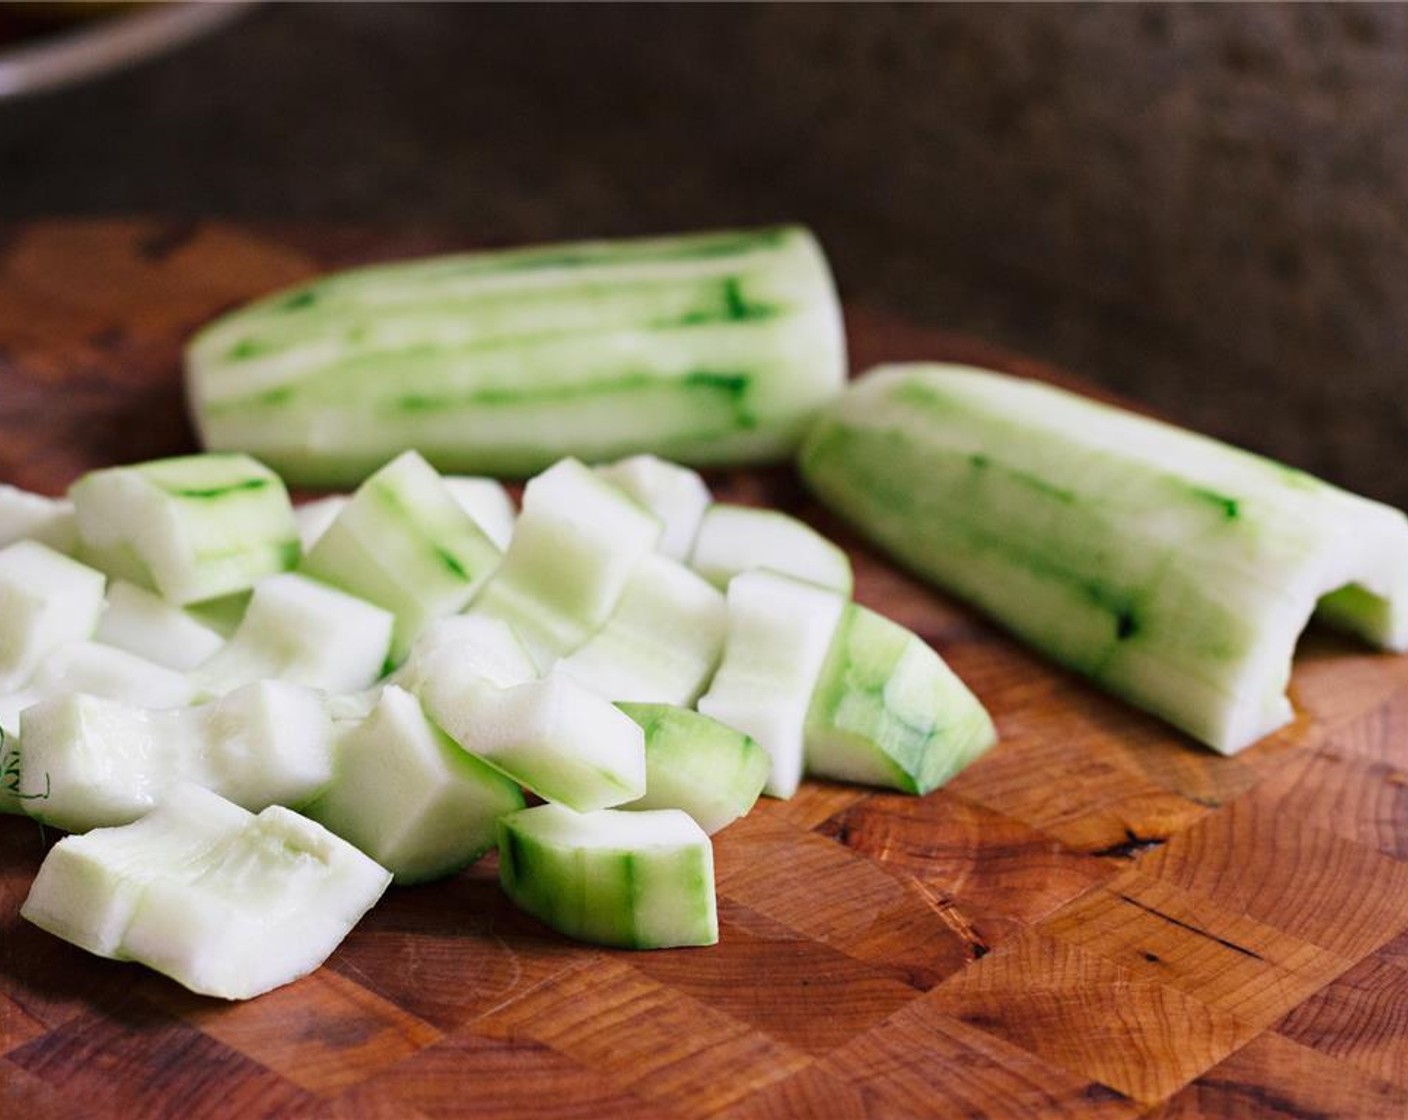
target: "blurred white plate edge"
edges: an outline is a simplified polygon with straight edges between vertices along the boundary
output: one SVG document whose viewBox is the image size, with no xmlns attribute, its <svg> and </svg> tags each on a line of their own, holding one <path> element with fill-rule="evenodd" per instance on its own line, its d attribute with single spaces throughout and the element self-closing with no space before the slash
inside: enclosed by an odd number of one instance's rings
<svg viewBox="0 0 1408 1120">
<path fill-rule="evenodd" d="M 129 13 L 111 15 L 35 41 L 0 51 L 0 98 L 15 97 L 63 87 L 142 61 L 213 31 L 254 5 L 257 0 L 195 0 L 191 2 L 165 3 L 135 8 Z"/>
</svg>

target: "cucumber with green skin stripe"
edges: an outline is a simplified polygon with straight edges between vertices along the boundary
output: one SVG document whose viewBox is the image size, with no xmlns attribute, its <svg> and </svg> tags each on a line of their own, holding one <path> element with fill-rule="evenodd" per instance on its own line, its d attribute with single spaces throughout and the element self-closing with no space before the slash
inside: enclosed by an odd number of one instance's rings
<svg viewBox="0 0 1408 1120">
<path fill-rule="evenodd" d="M 208 325 L 191 343 L 185 359 L 189 404 L 205 447 L 255 453 L 295 484 L 352 485 L 398 452 L 414 447 L 442 471 L 524 476 L 568 455 L 596 462 L 648 450 L 696 465 L 777 460 L 792 452 L 817 408 L 839 391 L 847 368 L 839 305 L 824 256 L 811 234 L 798 226 L 648 239 L 574 244 L 452 256 L 380 265 L 335 274 L 261 300 Z"/>
<path fill-rule="evenodd" d="M 815 493 L 908 567 L 975 604 L 1039 649 L 1224 753 L 1234 753 L 1292 718 L 1285 692 L 1295 641 L 1317 606 L 1330 620 L 1389 650 L 1408 648 L 1408 521 L 1398 512 L 1251 453 L 1042 384 L 966 367 L 916 364 L 877 369 L 855 383 L 817 422 L 799 455 L 800 470 Z"/>
<path fill-rule="evenodd" d="M 173 604 L 188 605 L 246 590 L 259 579 L 294 566 L 301 550 L 291 504 L 284 482 L 267 467 L 244 454 L 209 454 L 184 456 L 92 471 L 81 478 L 69 489 L 78 525 L 78 558 L 108 574 L 156 591 Z"/>
<path fill-rule="evenodd" d="M 641 949 L 707 945 L 718 941 L 712 850 L 708 835 L 681 809 L 661 809 L 631 812 L 610 809 L 580 814 L 557 804 L 546 804 L 509 814 L 499 819 L 500 882 L 515 904 L 567 936 L 610 946 Z"/>
</svg>

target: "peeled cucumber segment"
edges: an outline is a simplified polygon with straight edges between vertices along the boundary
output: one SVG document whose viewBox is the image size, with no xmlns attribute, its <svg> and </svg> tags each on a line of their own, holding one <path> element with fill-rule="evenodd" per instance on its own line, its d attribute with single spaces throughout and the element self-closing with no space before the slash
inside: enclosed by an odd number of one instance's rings
<svg viewBox="0 0 1408 1120">
<path fill-rule="evenodd" d="M 462 749 L 429 722 L 415 698 L 397 686 L 386 687 L 373 714 L 339 739 L 335 774 L 328 789 L 304 811 L 393 872 L 397 883 L 412 883 L 443 877 L 473 862 L 495 844 L 497 818 L 525 806 L 518 785 Z"/>
<path fill-rule="evenodd" d="M 192 679 L 210 695 L 219 695 L 260 679 L 276 678 L 332 692 L 353 692 L 369 686 L 381 676 L 390 649 L 394 616 L 383 608 L 297 573 L 285 573 L 260 580 L 236 631 L 218 652 L 192 672 Z"/>
<path fill-rule="evenodd" d="M 71 553 L 77 542 L 77 528 L 72 502 L 65 499 L 55 499 L 0 482 L 0 547 L 25 539 L 34 540 L 62 553 Z"/>
<path fill-rule="evenodd" d="M 597 474 L 617 487 L 659 519 L 664 527 L 656 549 L 667 557 L 683 562 L 689 557 L 702 518 L 713 497 L 698 472 L 649 454 L 640 454 L 594 468 Z"/>
<path fill-rule="evenodd" d="M 669 809 L 635 812 L 604 810 L 583 815 L 558 805 L 542 805 L 502 817 L 499 824 L 500 881 L 514 903 L 567 937 L 622 948 L 661 948 L 714 944 L 718 939 L 712 849 L 708 836 L 685 812 Z"/>
<path fill-rule="evenodd" d="M 455 500 L 436 471 L 414 451 L 403 453 L 364 482 L 303 559 L 299 571 L 391 611 L 396 618 L 390 660 L 401 661 L 416 636 L 431 619 L 461 611 L 499 562 L 500 550 Z"/>
<path fill-rule="evenodd" d="M 689 564 L 716 587 L 725 588 L 734 574 L 763 567 L 849 595 L 853 584 L 852 566 L 844 551 L 805 523 L 780 511 L 717 502 L 704 513 Z"/>
<path fill-rule="evenodd" d="M 558 669 L 610 700 L 692 705 L 710 682 L 722 652 L 727 613 L 723 595 L 689 569 L 661 554 L 648 554 L 638 561 L 607 624 L 583 645 L 556 664 Z"/>
<path fill-rule="evenodd" d="M 994 744 L 997 735 L 986 710 L 966 686 L 927 644 L 911 631 L 856 603 L 847 603 L 812 698 L 805 725 L 805 759 L 808 772 L 823 777 L 925 794 L 941 785 Z"/>
<path fill-rule="evenodd" d="M 173 789 L 156 810 L 134 824 L 61 840 L 47 856 L 20 913 L 37 925 L 100 955 L 143 962 L 196 992 L 228 999 L 247 999 L 305 975 L 319 966 L 381 895 L 392 878 L 386 870 L 318 824 L 276 805 L 255 816 L 196 786 Z"/>
<path fill-rule="evenodd" d="M 650 703 L 618 703 L 618 707 L 640 725 L 646 738 L 646 795 L 622 808 L 636 810 L 675 808 L 686 812 L 710 835 L 750 811 L 761 793 L 771 769 L 769 755 L 752 738 L 709 717 L 683 707 Z"/>
<path fill-rule="evenodd" d="M 47 653 L 65 644 L 91 637 L 98 625 L 103 606 L 105 579 L 103 574 L 35 541 L 23 540 L 0 549 L 0 693 L 11 692 L 24 685 Z"/>
<path fill-rule="evenodd" d="M 74 832 L 129 823 L 154 808 L 171 787 L 191 781 L 254 811 L 275 803 L 299 806 L 321 791 L 333 777 L 331 724 L 319 694 L 295 685 L 272 680 L 257 682 L 199 708 L 151 710 L 80 693 L 64 693 L 27 708 L 22 715 L 18 751 L 19 795 L 28 814 L 57 827 Z"/>
<path fill-rule="evenodd" d="M 500 551 L 507 549 L 512 536 L 517 515 L 516 505 L 505 486 L 495 478 L 464 475 L 445 475 L 442 480 L 449 493 Z"/>
<path fill-rule="evenodd" d="M 262 577 L 290 568 L 298 560 L 300 545 L 290 502 L 283 481 L 264 465 L 243 454 L 211 454 L 180 457 L 94 471 L 80 478 L 70 490 L 78 525 L 81 559 L 111 575 L 157 591 L 166 599 L 182 606 L 248 589 Z"/>
<path fill-rule="evenodd" d="M 728 623 L 722 662 L 706 694 L 698 701 L 697 710 L 751 736 L 770 754 L 771 770 L 763 791 L 772 797 L 789 798 L 796 792 L 803 772 L 803 729 L 808 706 L 846 602 L 840 594 L 811 583 L 765 570 L 741 573 L 730 582 L 727 593 Z"/>
<path fill-rule="evenodd" d="M 121 649 L 175 670 L 186 672 L 210 658 L 224 643 L 222 636 L 183 610 L 150 591 L 123 580 L 113 580 L 107 591 L 106 605 L 94 636 L 98 642 Z"/>
<path fill-rule="evenodd" d="M 541 670 L 579 646 L 604 625 L 612 613 L 637 562 L 654 548 L 662 529 L 658 520 L 578 461 L 566 458 L 528 482 L 514 535 L 500 565 L 471 606 L 471 613 L 499 619 L 512 626 Z"/>
<path fill-rule="evenodd" d="M 432 672 L 420 692 L 428 716 L 461 746 L 543 798 L 583 812 L 617 805 L 636 799 L 645 793 L 645 749 L 641 728 L 609 702 L 563 674 L 554 672 L 543 679 L 503 688 L 458 672 L 451 663 Z"/>
<path fill-rule="evenodd" d="M 1295 641 L 1322 597 L 1331 596 L 1326 614 L 1386 649 L 1408 648 L 1408 521 L 1397 511 L 1337 489 L 1303 473 L 1197 435 L 1041 384 L 967 367 L 915 365 L 880 368 L 858 381 L 815 426 L 800 456 L 801 472 L 818 495 L 906 565 L 982 608 L 1034 646 L 1224 753 L 1234 753 L 1292 718 L 1286 689 Z"/>
<path fill-rule="evenodd" d="M 788 227 L 627 241 L 579 243 L 393 263 L 339 273 L 269 297 L 215 321 L 194 339 L 185 358 L 190 405 L 205 448 L 248 450 L 278 468 L 292 483 L 351 486 L 393 455 L 414 446 L 442 471 L 523 476 L 542 469 L 563 454 L 599 461 L 651 449 L 694 464 L 754 461 L 790 454 L 816 409 L 838 391 L 845 375 L 844 333 L 834 287 L 822 252 L 806 229 Z"/>
<path fill-rule="evenodd" d="M 416 694 L 433 675 L 439 680 L 441 687 L 455 687 L 455 681 L 481 680 L 502 688 L 537 678 L 536 667 L 511 627 L 499 620 L 475 615 L 459 615 L 440 619 L 430 625 L 415 642 L 406 661 L 386 680 Z"/>
<path fill-rule="evenodd" d="M 133 706 L 157 709 L 183 707 L 197 700 L 197 690 L 186 675 L 126 651 L 94 642 L 83 641 L 66 644 L 47 654 L 23 689 L 0 697 L 0 729 L 17 736 L 22 712 L 42 700 L 68 693 L 79 692 Z"/>
</svg>

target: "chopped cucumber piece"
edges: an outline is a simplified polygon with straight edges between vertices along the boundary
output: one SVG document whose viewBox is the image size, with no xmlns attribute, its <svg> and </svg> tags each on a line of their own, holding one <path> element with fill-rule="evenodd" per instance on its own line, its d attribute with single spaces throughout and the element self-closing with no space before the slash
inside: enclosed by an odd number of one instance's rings
<svg viewBox="0 0 1408 1120">
<path fill-rule="evenodd" d="M 805 727 L 805 759 L 808 772 L 827 778 L 890 787 L 922 795 L 941 785 L 994 744 L 997 735 L 986 710 L 966 686 L 925 642 L 912 632 L 856 603 L 847 603 L 810 704 Z"/>
<path fill-rule="evenodd" d="M 303 559 L 301 572 L 390 610 L 396 618 L 390 660 L 400 662 L 421 629 L 432 619 L 460 611 L 499 562 L 500 551 L 452 496 L 437 473 L 415 452 L 405 452 L 365 481 Z"/>
<path fill-rule="evenodd" d="M 635 501 L 655 515 L 664 527 L 656 550 L 671 558 L 683 562 L 690 556 L 703 515 L 713 499 L 709 489 L 697 472 L 649 454 L 641 454 L 595 468 L 597 474 L 619 488 Z"/>
<path fill-rule="evenodd" d="M 708 836 L 684 811 L 666 809 L 641 812 L 600 811 L 584 814 L 556 805 L 543 805 L 506 815 L 499 822 L 500 876 L 502 886 L 514 903 L 568 937 L 626 949 L 709 945 L 718 941 L 712 849 Z"/>
<path fill-rule="evenodd" d="M 299 806 L 317 794 L 333 777 L 331 722 L 317 692 L 273 679 L 246 686 L 213 703 L 195 708 L 151 710 L 80 693 L 63 693 L 28 707 L 21 716 L 18 791 L 26 812 L 48 824 L 74 832 L 129 823 L 152 809 L 172 786 L 188 781 L 215 791 L 246 808 L 256 810 L 277 803 Z"/>
<path fill-rule="evenodd" d="M 182 605 L 219 597 L 251 587 L 260 578 L 289 568 L 298 560 L 300 544 L 289 498 L 281 478 L 255 460 L 239 453 L 180 457 L 94 471 L 80 478 L 70 490 L 78 523 L 81 558 L 104 572 L 154 590 L 173 603 Z"/>
<path fill-rule="evenodd" d="M 174 670 L 187 671 L 207 660 L 225 643 L 223 637 L 188 613 L 155 594 L 127 581 L 116 580 L 108 587 L 106 605 L 94 636 L 97 641 L 129 652 Z"/>
<path fill-rule="evenodd" d="M 94 642 L 72 642 L 48 653 L 23 689 L 0 697 L 0 729 L 17 736 L 21 713 L 39 701 L 67 693 L 79 692 L 129 705 L 157 709 L 183 707 L 197 700 L 197 690 L 186 675 L 126 651 Z"/>
<path fill-rule="evenodd" d="M 851 562 L 843 550 L 805 523 L 780 511 L 722 503 L 714 504 L 704 513 L 690 561 L 691 567 L 716 586 L 724 589 L 736 573 L 763 568 L 808 581 L 850 596 L 853 582 Z"/>
<path fill-rule="evenodd" d="M 536 667 L 511 627 L 499 620 L 475 615 L 460 615 L 440 619 L 430 625 L 415 642 L 407 659 L 387 680 L 417 694 L 433 673 L 442 687 L 455 688 L 459 681 L 482 680 L 499 687 L 523 683 L 538 677 Z"/>
<path fill-rule="evenodd" d="M 856 383 L 814 428 L 800 457 L 801 470 L 817 494 L 910 568 L 981 607 L 1035 647 L 1228 754 L 1286 723 L 1292 712 L 1285 694 L 1295 641 L 1322 597 L 1335 593 L 1327 613 L 1376 644 L 1400 651 L 1408 646 L 1408 522 L 1400 512 L 1345 492 L 1299 472 L 1209 439 L 1035 382 L 963 367 L 918 365 L 878 369 Z"/>
<path fill-rule="evenodd" d="M 545 670 L 558 658 L 578 647 L 608 621 L 637 562 L 653 549 L 661 530 L 659 521 L 576 460 L 565 459 L 529 482 L 525 490 L 522 512 L 503 562 L 470 608 L 473 613 L 502 620 L 513 626 L 540 669 Z"/>
<path fill-rule="evenodd" d="M 515 503 L 504 485 L 494 478 L 462 475 L 445 475 L 443 479 L 444 485 L 454 499 L 496 546 L 501 551 L 506 550 L 511 539 L 517 515 Z"/>
<path fill-rule="evenodd" d="M 637 563 L 607 624 L 595 635 L 556 666 L 609 700 L 653 702 L 686 706 L 694 703 L 710 681 L 722 652 L 727 613 L 723 595 L 687 568 L 662 554 L 648 554 Z"/>
<path fill-rule="evenodd" d="M 301 551 L 306 556 L 350 501 L 350 497 L 345 495 L 329 495 L 324 497 L 304 502 L 294 507 L 293 511 L 301 546 Z"/>
<path fill-rule="evenodd" d="M 840 389 L 846 370 L 843 326 L 833 284 L 821 250 L 807 230 L 793 227 L 638 240 L 549 246 L 388 264 L 336 274 L 270 297 L 216 321 L 195 337 L 186 355 L 187 395 L 205 447 L 256 453 L 299 485 L 352 485 L 395 454 L 414 446 L 441 470 L 525 476 L 566 454 L 599 461 L 651 449 L 697 464 L 741 462 L 783 457 L 795 447 L 814 411 Z"/>
<path fill-rule="evenodd" d="M 0 546 L 6 546 L 20 540 L 34 540 L 62 553 L 72 553 L 77 541 L 77 527 L 72 502 L 65 499 L 55 499 L 20 489 L 11 485 L 0 483 Z"/>
<path fill-rule="evenodd" d="M 394 619 L 391 613 L 359 598 L 295 573 L 285 573 L 260 580 L 236 632 L 217 653 L 191 673 L 194 681 L 210 695 L 219 695 L 260 679 L 277 678 L 331 692 L 352 692 L 368 687 L 381 676 L 390 647 Z"/>
<path fill-rule="evenodd" d="M 707 693 L 697 702 L 699 711 L 753 737 L 770 755 L 772 769 L 763 791 L 772 797 L 789 798 L 796 792 L 803 772 L 803 729 L 809 703 L 845 605 L 842 595 L 816 585 L 764 569 L 735 575 L 727 590 L 728 626 L 722 662 Z"/>
<path fill-rule="evenodd" d="M 645 741 L 640 727 L 609 702 L 557 671 L 542 679 L 504 688 L 459 671 L 449 663 L 433 667 L 420 692 L 428 716 L 461 746 L 542 797 L 583 812 L 625 803 L 645 794 Z"/>
<path fill-rule="evenodd" d="M 747 813 L 756 802 L 771 771 L 770 756 L 751 737 L 698 712 L 666 704 L 617 703 L 619 708 L 641 726 L 645 736 L 646 758 L 646 795 L 621 808 L 635 810 L 676 808 L 686 812 L 710 835 Z"/>
<path fill-rule="evenodd" d="M 100 955 L 143 962 L 196 992 L 228 999 L 248 999 L 317 969 L 381 895 L 392 878 L 383 868 L 323 827 L 277 805 L 255 816 L 198 787 L 184 786 L 171 791 L 155 811 L 134 824 L 61 840 L 48 854 L 20 913 L 33 923 Z"/>
<path fill-rule="evenodd" d="M 393 873 L 398 883 L 412 883 L 442 877 L 470 864 L 495 844 L 497 818 L 525 805 L 517 784 L 459 747 L 427 720 L 418 701 L 404 690 L 391 685 L 383 691 L 376 709 L 366 720 L 341 737 L 332 785 L 304 812 L 362 850 Z"/>
<path fill-rule="evenodd" d="M 0 549 L 0 693 L 11 692 L 25 684 L 45 654 L 65 644 L 91 637 L 98 625 L 103 606 L 105 577 L 99 572 L 35 541 L 23 540 Z"/>
</svg>

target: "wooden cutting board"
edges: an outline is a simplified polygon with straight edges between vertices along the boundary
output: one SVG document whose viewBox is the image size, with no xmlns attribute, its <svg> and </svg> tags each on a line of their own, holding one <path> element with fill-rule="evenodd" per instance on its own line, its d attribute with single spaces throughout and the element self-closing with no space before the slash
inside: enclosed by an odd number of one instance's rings
<svg viewBox="0 0 1408 1120">
<path fill-rule="evenodd" d="M 51 836 L 14 817 L 0 825 L 0 1116 L 47 1117 L 827 1117 L 1400 1117 L 1408 1115 L 1408 756 L 1408 658 L 1381 656 L 1313 630 L 1303 641 L 1293 681 L 1295 724 L 1234 758 L 1223 758 L 1044 663 L 972 613 L 899 573 L 811 502 L 787 470 L 714 475 L 718 496 L 792 509 L 848 546 L 857 567 L 857 598 L 919 631 L 968 680 L 996 717 L 1002 743 L 945 789 L 922 799 L 809 781 L 791 802 L 768 801 L 716 839 L 721 943 L 715 948 L 627 954 L 570 943 L 515 912 L 498 893 L 492 859 L 445 883 L 392 891 L 316 975 L 244 1005 L 196 997 L 137 966 L 96 960 L 18 920 L 17 912 Z M 191 330 L 221 308 L 330 266 L 453 246 L 427 238 L 155 222 L 33 224 L 0 229 L 0 480 L 56 494 L 85 468 L 192 449 L 179 383 L 179 347 Z M 1059 375 L 978 344 L 858 310 L 849 317 L 855 367 L 900 358 L 962 358 L 1059 379 Z"/>
</svg>

